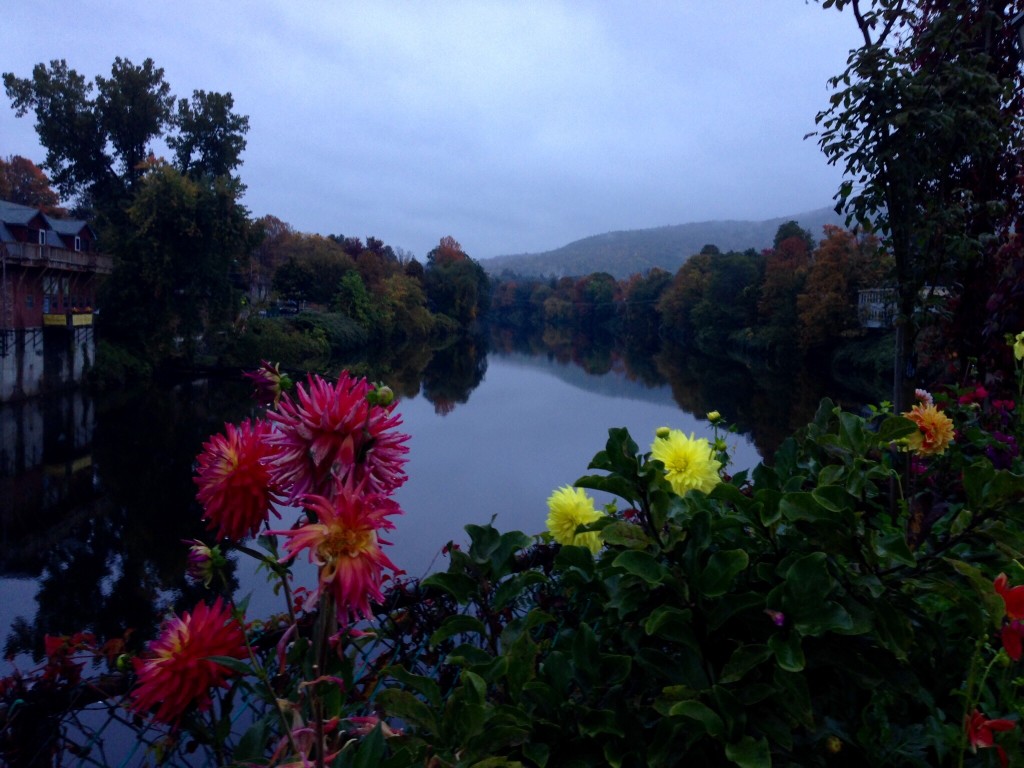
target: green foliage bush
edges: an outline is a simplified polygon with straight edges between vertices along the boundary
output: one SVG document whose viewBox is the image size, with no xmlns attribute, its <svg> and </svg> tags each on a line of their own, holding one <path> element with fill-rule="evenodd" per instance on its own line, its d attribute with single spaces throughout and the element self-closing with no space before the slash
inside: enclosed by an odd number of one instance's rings
<svg viewBox="0 0 1024 768">
<path fill-rule="evenodd" d="M 90 369 L 88 379 L 90 385 L 100 390 L 120 387 L 129 382 L 147 379 L 151 376 L 152 370 L 148 362 L 137 357 L 123 347 L 101 339 L 96 345 L 96 358 L 94 366 Z"/>
<path fill-rule="evenodd" d="M 302 332 L 320 332 L 327 341 L 332 355 L 339 355 L 362 348 L 366 344 L 368 337 L 367 330 L 356 321 L 344 314 L 340 313 L 301 312 L 291 320 L 291 325 Z"/>
<path fill-rule="evenodd" d="M 844 412 L 826 399 L 812 423 L 784 444 L 772 461 L 720 484 L 710 493 L 673 494 L 660 463 L 641 451 L 625 429 L 614 429 L 578 486 L 609 492 L 621 500 L 606 518 L 581 529 L 600 531 L 605 547 L 594 557 L 587 548 L 539 543 L 519 532 L 500 533 L 491 526 L 469 526 L 469 550 L 452 549 L 449 569 L 423 581 L 420 596 L 437 610 L 421 609 L 415 620 L 429 641 L 423 655 L 401 657 L 376 705 L 406 724 L 406 735 L 392 739 L 391 764 L 588 766 L 721 765 L 881 765 L 924 766 L 961 764 L 968 743 L 963 720 L 977 708 L 997 717 L 1022 713 L 1017 676 L 997 637 L 1005 612 L 991 581 L 1002 570 L 1018 581 L 1024 576 L 1024 474 L 1016 454 L 997 470 L 985 452 L 995 443 L 989 430 L 1007 411 L 975 404 L 955 410 L 961 445 L 924 461 L 892 448 L 918 430 L 913 421 L 877 410 L 867 418 Z M 1024 756 L 1012 739 L 1003 741 L 1013 760 Z"/>
<path fill-rule="evenodd" d="M 269 318 L 251 317 L 247 322 L 245 329 L 237 335 L 230 349 L 224 353 L 224 364 L 242 367 L 252 367 L 256 361 L 267 359 L 277 360 L 285 368 L 316 370 L 326 364 L 330 356 L 330 344 L 323 329 L 299 330 L 285 318 Z"/>
</svg>

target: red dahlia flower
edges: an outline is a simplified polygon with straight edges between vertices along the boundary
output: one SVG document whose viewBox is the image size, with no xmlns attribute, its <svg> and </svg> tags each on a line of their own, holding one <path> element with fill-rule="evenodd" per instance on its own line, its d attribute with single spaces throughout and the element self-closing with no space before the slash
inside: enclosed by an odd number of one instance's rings
<svg viewBox="0 0 1024 768">
<path fill-rule="evenodd" d="M 994 589 L 1003 599 L 1007 617 L 1012 621 L 1024 619 L 1024 586 L 1019 585 L 1012 587 L 1008 587 L 1008 578 L 1005 573 L 1000 573 L 993 582 Z"/>
<path fill-rule="evenodd" d="M 1015 722 L 1007 719 L 989 719 L 976 708 L 967 719 L 965 725 L 971 749 L 975 751 L 979 748 L 988 748 L 995 747 L 999 755 L 1000 760 L 1003 766 L 1007 766 L 1007 756 L 1004 749 L 1000 746 L 995 744 L 994 737 L 994 732 L 1003 732 L 1011 730 L 1015 727 Z"/>
<path fill-rule="evenodd" d="M 284 560 L 290 560 L 304 549 L 308 550 L 309 561 L 319 566 L 319 595 L 326 591 L 334 598 L 339 624 L 371 616 L 370 600 L 383 602 L 381 589 L 383 569 L 397 570 L 381 549 L 378 532 L 395 528 L 386 516 L 401 513 L 397 503 L 379 494 L 363 494 L 361 488 L 339 484 L 332 498 L 314 495 L 306 496 L 302 502 L 315 521 L 292 530 L 270 532 L 290 539 L 283 544 L 287 553 Z"/>
<path fill-rule="evenodd" d="M 184 612 L 181 617 L 174 616 L 165 623 L 158 638 L 150 644 L 148 657 L 134 659 L 133 664 L 138 677 L 137 687 L 132 691 L 132 709 L 140 714 L 157 707 L 154 718 L 166 724 L 176 724 L 193 702 L 203 711 L 210 706 L 210 692 L 213 687 L 227 687 L 226 679 L 235 673 L 228 668 L 209 660 L 212 655 L 246 659 L 248 653 L 242 627 L 232 615 L 231 607 L 217 598 L 212 607 L 200 602 L 191 614 Z"/>
<path fill-rule="evenodd" d="M 373 387 L 363 378 L 356 378 L 343 371 L 337 383 L 333 385 L 318 376 L 309 376 L 308 386 L 297 385 L 293 396 L 285 394 L 276 412 L 267 412 L 277 429 L 268 439 L 279 451 L 274 463 L 277 479 L 282 487 L 289 487 L 288 502 L 300 502 L 305 495 L 331 496 L 338 484 L 348 482 L 365 487 L 367 492 L 388 494 L 407 480 L 403 469 L 409 436 L 395 431 L 401 423 L 401 416 L 394 413 L 395 403 L 384 406 L 370 403 L 367 398 Z"/>
<path fill-rule="evenodd" d="M 199 487 L 197 498 L 203 506 L 209 529 L 217 531 L 217 536 L 222 538 L 241 539 L 255 534 L 271 512 L 279 516 L 272 504 L 280 501 L 280 493 L 268 462 L 276 451 L 266 440 L 272 429 L 268 422 L 258 420 L 252 423 L 246 420 L 239 427 L 225 423 L 225 434 L 212 436 L 197 459 L 198 465 L 197 476 L 193 479 Z"/>
</svg>

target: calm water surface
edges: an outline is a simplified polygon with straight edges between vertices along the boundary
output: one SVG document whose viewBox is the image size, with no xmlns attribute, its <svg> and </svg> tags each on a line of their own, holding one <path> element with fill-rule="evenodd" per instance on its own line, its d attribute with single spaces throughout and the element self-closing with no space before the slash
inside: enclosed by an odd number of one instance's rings
<svg viewBox="0 0 1024 768">
<path fill-rule="evenodd" d="M 441 418 L 423 396 L 402 401 L 400 408 L 405 420 L 404 430 L 411 434 L 407 484 L 396 495 L 405 512 L 393 535 L 393 560 L 411 575 L 421 575 L 431 568 L 440 549 L 449 539 L 463 540 L 463 525 L 487 523 L 492 517 L 499 530 L 518 529 L 530 534 L 543 532 L 547 498 L 553 490 L 589 473 L 587 466 L 594 454 L 604 448 L 610 427 L 626 427 L 642 450 L 647 450 L 658 426 L 668 426 L 711 438 L 712 433 L 705 419 L 681 411 L 668 385 L 650 388 L 628 379 L 619 371 L 591 377 L 575 366 L 521 354 L 491 355 L 482 385 L 471 393 L 469 400 Z M 731 435 L 730 444 L 737 468 L 750 467 L 758 462 L 757 451 L 747 438 Z"/>
</svg>

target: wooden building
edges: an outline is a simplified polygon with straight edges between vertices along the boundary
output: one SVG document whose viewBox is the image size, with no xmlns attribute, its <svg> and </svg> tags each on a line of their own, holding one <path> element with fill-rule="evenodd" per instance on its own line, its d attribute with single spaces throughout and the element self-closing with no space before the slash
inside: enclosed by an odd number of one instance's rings
<svg viewBox="0 0 1024 768">
<path fill-rule="evenodd" d="M 99 281 L 112 270 L 112 258 L 98 251 L 95 232 L 86 221 L 53 217 L 30 207 L 0 200 L 0 402 L 73 386 L 78 382 L 94 358 L 95 342 L 93 323 Z"/>
</svg>

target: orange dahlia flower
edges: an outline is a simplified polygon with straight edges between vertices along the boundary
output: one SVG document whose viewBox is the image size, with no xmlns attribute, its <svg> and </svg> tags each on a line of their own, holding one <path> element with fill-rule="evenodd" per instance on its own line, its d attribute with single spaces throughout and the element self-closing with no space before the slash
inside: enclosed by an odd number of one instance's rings
<svg viewBox="0 0 1024 768">
<path fill-rule="evenodd" d="M 150 644 L 148 657 L 132 660 L 139 681 L 131 694 L 133 711 L 145 713 L 157 707 L 154 718 L 166 724 L 176 724 L 193 703 L 202 711 L 210 707 L 210 692 L 213 687 L 227 687 L 226 679 L 235 673 L 228 668 L 209 660 L 212 655 L 246 659 L 248 653 L 242 627 L 232 614 L 231 606 L 218 599 L 210 606 L 200 602 L 191 613 L 184 612 L 181 617 L 174 616 L 165 623 L 158 638 Z"/>
<path fill-rule="evenodd" d="M 380 494 L 364 494 L 361 488 L 346 484 L 339 484 L 332 498 L 314 495 L 305 497 L 303 503 L 313 521 L 296 529 L 270 532 L 288 538 L 284 545 L 286 555 L 283 561 L 290 560 L 304 549 L 308 551 L 309 561 L 319 567 L 319 594 L 326 592 L 333 597 L 337 610 L 338 621 L 343 624 L 371 616 L 370 600 L 383 602 L 381 587 L 384 567 L 395 572 L 395 566 L 382 550 L 380 545 L 389 543 L 379 538 L 379 531 L 395 528 L 386 516 L 402 513 L 397 503 Z"/>
<path fill-rule="evenodd" d="M 294 394 L 283 395 L 277 410 L 266 414 L 277 428 L 269 440 L 279 451 L 274 463 L 277 478 L 282 487 L 289 488 L 288 502 L 299 502 L 308 494 L 331 496 L 339 482 L 365 486 L 369 493 L 389 493 L 404 483 L 407 478 L 403 470 L 409 436 L 396 431 L 402 420 L 394 411 L 395 403 L 387 405 L 371 404 L 367 396 L 373 389 L 367 380 L 343 372 L 335 385 L 318 376 L 310 376 L 307 385 L 297 385 Z"/>
<path fill-rule="evenodd" d="M 273 505 L 280 501 L 280 493 L 269 464 L 275 450 L 266 440 L 272 428 L 267 421 L 250 422 L 246 420 L 239 427 L 225 423 L 225 434 L 212 436 L 197 459 L 198 467 L 194 481 L 199 487 L 197 498 L 203 506 L 209 529 L 217 531 L 216 535 L 222 538 L 241 539 L 255 534 L 271 512 L 280 517 Z"/>
<path fill-rule="evenodd" d="M 911 410 L 902 414 L 906 418 L 916 423 L 920 430 L 907 438 L 909 449 L 922 456 L 937 455 L 943 453 L 953 441 L 954 437 L 953 421 L 935 406 L 922 403 L 913 406 Z"/>
</svg>

